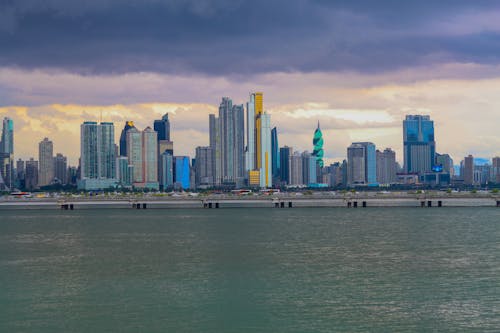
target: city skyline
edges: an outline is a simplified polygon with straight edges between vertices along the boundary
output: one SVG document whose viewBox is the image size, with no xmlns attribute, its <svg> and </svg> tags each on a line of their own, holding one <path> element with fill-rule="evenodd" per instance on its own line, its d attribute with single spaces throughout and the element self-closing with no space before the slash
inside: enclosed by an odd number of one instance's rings
<svg viewBox="0 0 500 333">
<path fill-rule="evenodd" d="M 80 124 L 86 121 L 94 121 L 98 122 L 100 117 L 103 121 L 113 122 L 116 126 L 120 127 L 128 121 L 132 121 L 140 128 L 152 127 L 155 119 L 159 119 L 169 112 L 171 118 L 170 133 L 175 138 L 176 150 L 180 154 L 188 156 L 194 156 L 196 147 L 206 145 L 209 139 L 209 127 L 205 118 L 200 120 L 201 114 L 207 117 L 213 113 L 218 114 L 218 105 L 190 105 L 190 108 L 184 108 L 179 105 L 175 107 L 165 104 L 157 104 L 153 105 L 137 105 L 137 112 L 123 106 L 97 107 L 86 107 L 87 111 L 80 112 L 82 116 L 86 114 L 87 118 L 81 118 L 73 113 L 72 118 L 78 123 L 75 128 L 66 123 L 61 125 L 66 129 L 62 132 L 48 132 L 37 141 L 42 141 L 46 136 L 54 143 L 54 150 L 68 156 L 68 165 L 78 165 L 79 152 L 67 146 L 72 142 L 78 146 L 80 145 Z M 347 157 L 346 150 L 351 143 L 359 141 L 371 141 L 379 148 L 390 148 L 396 152 L 396 159 L 402 166 L 404 162 L 403 131 L 402 123 L 407 115 L 403 115 L 400 122 L 395 123 L 395 135 L 372 136 L 372 131 L 363 132 L 363 127 L 359 128 L 356 135 L 342 138 L 335 142 L 336 134 L 345 133 L 345 130 L 328 128 L 325 131 L 323 123 L 330 124 L 329 118 L 320 114 L 316 117 L 308 116 L 304 121 L 312 127 L 303 128 L 299 131 L 295 128 L 288 129 L 280 124 L 271 111 L 271 127 L 277 127 L 280 138 L 280 146 L 291 146 L 300 151 L 313 151 L 310 140 L 311 132 L 316 127 L 319 120 L 325 143 L 325 165 L 336 162 L 340 162 Z M 14 144 L 15 158 L 27 159 L 38 156 L 38 146 L 32 136 L 26 137 L 23 129 L 19 130 L 14 116 Z M 436 146 L 436 152 L 445 152 L 451 155 L 457 163 L 465 156 L 471 154 L 479 158 L 490 159 L 500 154 L 500 146 L 490 154 L 484 150 L 473 150 L 455 149 L 459 152 L 465 151 L 464 155 L 458 155 L 451 150 L 446 150 L 442 143 L 440 123 L 436 123 L 436 134 L 440 139 Z M 295 118 L 290 115 L 285 124 L 305 122 L 300 118 Z M 121 131 L 119 130 L 114 133 L 116 143 L 119 144 Z M 152 117 L 146 117 L 143 112 L 149 108 Z M 235 101 L 243 103 L 246 99 L 242 98 Z M 73 106 L 71 107 L 78 113 L 79 107 Z M 117 109 L 124 111 L 118 115 Z M 185 122 L 178 124 L 178 119 Z M 88 117 L 94 113 L 94 117 Z M 340 146 L 345 142 L 345 146 Z"/>
</svg>

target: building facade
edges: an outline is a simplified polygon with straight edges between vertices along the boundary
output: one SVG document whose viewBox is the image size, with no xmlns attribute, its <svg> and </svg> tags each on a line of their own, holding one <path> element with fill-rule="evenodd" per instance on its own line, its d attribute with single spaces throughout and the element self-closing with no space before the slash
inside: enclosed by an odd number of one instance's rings
<svg viewBox="0 0 500 333">
<path fill-rule="evenodd" d="M 396 155 L 394 151 L 389 148 L 387 148 L 383 151 L 376 150 L 376 157 L 377 181 L 379 184 L 383 184 L 387 185 L 396 183 L 397 179 L 396 176 L 397 172 Z"/>
<path fill-rule="evenodd" d="M 435 147 L 434 124 L 428 115 L 407 115 L 403 123 L 404 164 L 404 169 L 405 173 L 418 173 L 420 176 L 427 172 L 431 172 L 435 162 Z"/>
<path fill-rule="evenodd" d="M 80 165 L 80 179 L 78 182 L 78 189 L 92 190 L 103 189 L 114 187 L 117 185 L 116 172 L 116 159 L 115 152 L 114 129 L 113 123 L 107 122 L 102 122 L 99 124 L 96 122 L 84 122 L 81 126 L 81 142 Z"/>
<path fill-rule="evenodd" d="M 55 174 L 54 169 L 53 142 L 48 139 L 49 138 L 44 138 L 39 144 L 39 167 L 38 186 L 46 186 L 51 184 L 54 179 Z"/>
</svg>

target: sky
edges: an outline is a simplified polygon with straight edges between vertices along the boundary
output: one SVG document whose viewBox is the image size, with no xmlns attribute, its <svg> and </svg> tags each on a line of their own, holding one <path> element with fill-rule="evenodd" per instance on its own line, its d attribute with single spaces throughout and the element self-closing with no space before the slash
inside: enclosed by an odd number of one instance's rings
<svg viewBox="0 0 500 333">
<path fill-rule="evenodd" d="M 86 120 L 114 121 L 117 137 L 125 120 L 134 120 L 140 129 L 150 125 L 167 111 L 170 116 L 175 154 L 193 156 L 195 147 L 208 144 L 208 114 L 216 112 L 222 96 L 230 96 L 235 104 L 245 104 L 251 91 L 264 92 L 264 107 L 271 115 L 272 125 L 278 128 L 280 145 L 288 145 L 300 150 L 312 150 L 312 137 L 318 121 L 322 127 L 326 162 L 340 161 L 345 158 L 347 145 L 355 141 L 373 141 L 379 150 L 390 146 L 396 151 L 398 160 L 402 161 L 402 121 L 407 114 L 428 114 L 434 120 L 437 152 L 451 154 L 456 164 L 466 155 L 489 157 L 500 155 L 500 2 L 475 0 L 406 1 L 388 0 L 277 0 L 273 1 L 209 0 L 81 0 L 0 0 L 0 117 L 11 117 L 15 123 L 15 158 L 25 158 L 38 156 L 38 142 L 48 136 L 54 143 L 54 151 L 67 155 L 71 164 L 76 164 L 79 156 L 80 124 Z"/>
</svg>

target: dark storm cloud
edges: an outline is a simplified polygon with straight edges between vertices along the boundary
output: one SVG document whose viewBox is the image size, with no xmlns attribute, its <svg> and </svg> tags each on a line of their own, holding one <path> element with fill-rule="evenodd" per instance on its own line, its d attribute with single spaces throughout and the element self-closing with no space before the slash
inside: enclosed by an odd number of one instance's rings
<svg viewBox="0 0 500 333">
<path fill-rule="evenodd" d="M 323 0 L 253 1 L 169 0 L 120 1 L 116 0 L 82 1 L 54 0 L 41 1 L 31 0 L 0 0 L 0 67 L 51 68 L 82 73 L 102 74 L 146 71 L 167 73 L 221 75 L 259 73 L 282 71 L 299 71 L 303 72 L 353 70 L 363 72 L 382 71 L 417 65 L 450 62 L 498 63 L 500 59 L 500 26 L 481 21 L 482 15 L 490 15 L 500 9 L 488 1 L 403 1 L 389 0 L 331 1 Z"/>
</svg>

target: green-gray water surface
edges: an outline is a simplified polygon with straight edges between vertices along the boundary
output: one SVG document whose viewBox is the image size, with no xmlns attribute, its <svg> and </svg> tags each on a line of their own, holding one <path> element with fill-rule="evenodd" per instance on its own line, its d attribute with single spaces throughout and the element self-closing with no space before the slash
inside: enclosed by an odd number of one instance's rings
<svg viewBox="0 0 500 333">
<path fill-rule="evenodd" d="M 433 208 L 295 209 L 130 210 L 58 211 L 0 211 L 0 332 L 500 332 L 500 208 Z"/>
</svg>

